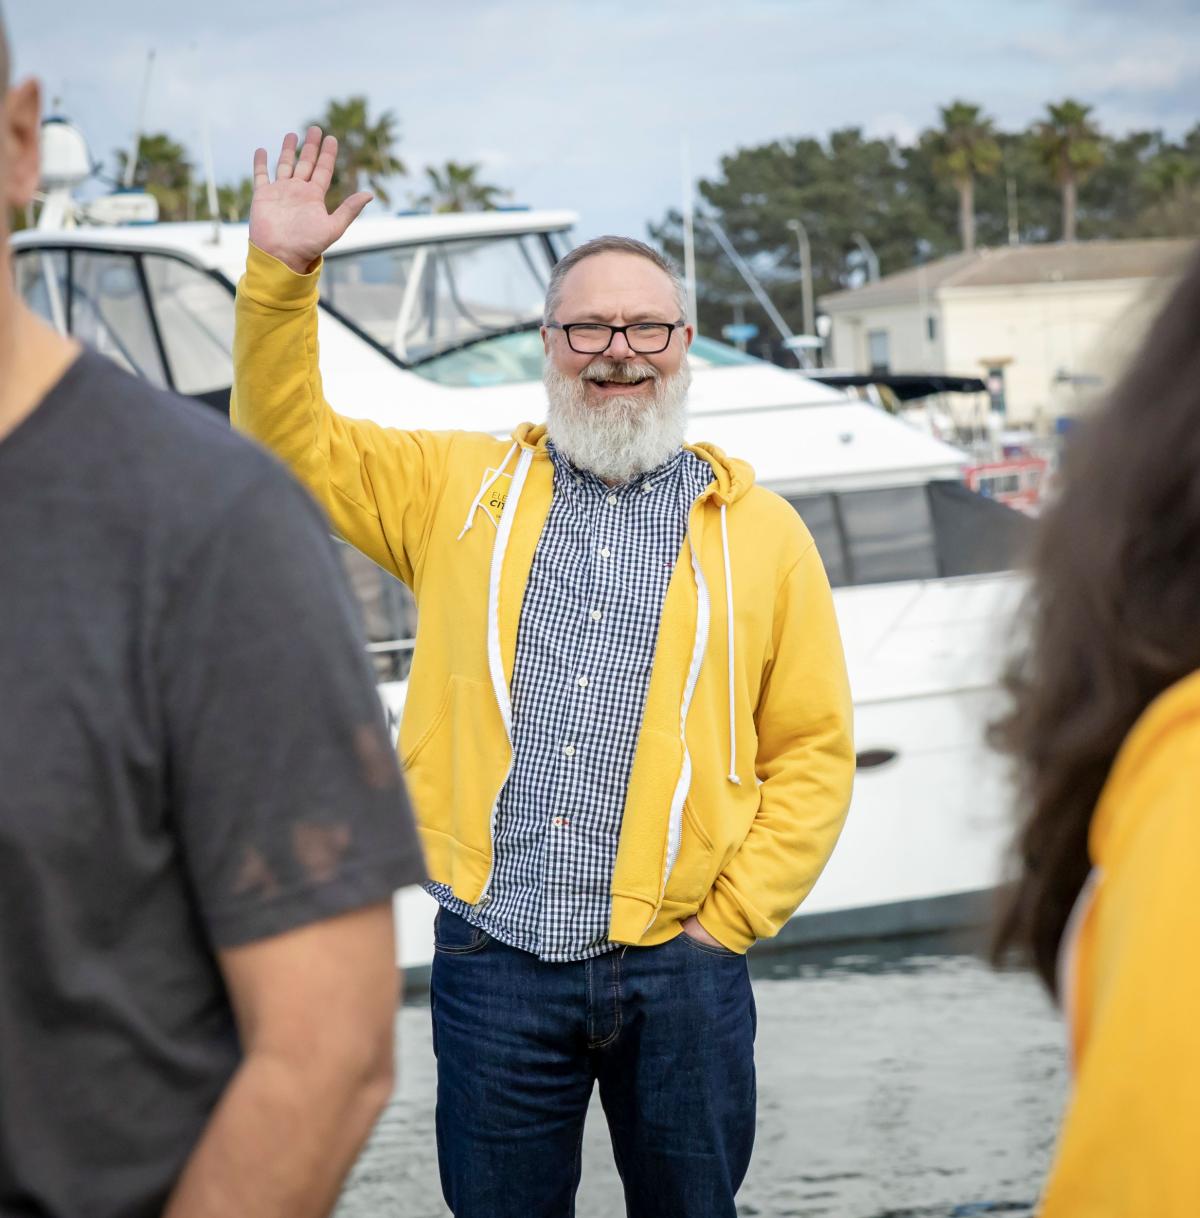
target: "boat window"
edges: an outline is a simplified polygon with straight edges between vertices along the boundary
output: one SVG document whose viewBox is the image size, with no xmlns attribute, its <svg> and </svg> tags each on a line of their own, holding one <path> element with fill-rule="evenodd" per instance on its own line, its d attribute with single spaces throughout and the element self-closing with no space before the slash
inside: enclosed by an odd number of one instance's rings
<svg viewBox="0 0 1200 1218">
<path fill-rule="evenodd" d="M 175 389 L 180 393 L 198 395 L 229 388 L 233 381 L 232 350 L 234 326 L 234 299 L 226 288 L 206 273 L 175 258 L 146 253 L 143 263 L 154 309 Z"/>
<path fill-rule="evenodd" d="M 417 618 L 415 602 L 408 588 L 356 549 L 339 541 L 338 548 L 350 584 L 360 608 L 377 681 L 394 681 L 406 679 L 409 671 Z"/>
<path fill-rule="evenodd" d="M 764 365 L 765 361 L 722 342 L 706 337 L 697 335 L 694 340 L 689 352 L 690 361 L 695 365 L 723 367 L 727 366 Z"/>
<path fill-rule="evenodd" d="M 353 323 L 377 343 L 392 350 L 397 320 L 400 316 L 412 277 L 417 247 L 406 246 L 366 251 L 353 254 L 326 257 L 320 280 L 320 298 Z"/>
<path fill-rule="evenodd" d="M 842 495 L 839 504 L 850 557 L 850 565 L 855 583 L 873 583 L 910 579 L 937 578 L 939 571 L 932 517 L 924 485 L 854 492 Z"/>
<path fill-rule="evenodd" d="M 322 301 L 400 362 L 417 365 L 413 371 L 446 383 L 495 383 L 498 376 L 514 375 L 512 367 L 502 356 L 463 360 L 439 367 L 437 358 L 471 349 L 474 345 L 493 342 L 497 335 L 524 327 L 534 332 L 539 324 L 550 267 L 549 254 L 538 234 L 433 242 L 327 256 L 321 282 Z M 528 379 L 524 358 L 515 361 L 523 379 Z M 516 343 L 517 354 L 527 348 Z"/>
<path fill-rule="evenodd" d="M 831 585 L 835 587 L 844 585 L 850 582 L 844 537 L 837 510 L 836 497 L 832 494 L 813 495 L 792 497 L 789 501 L 799 513 L 813 537 Z"/>
<path fill-rule="evenodd" d="M 65 250 L 43 251 L 18 251 L 15 260 L 15 285 L 19 296 L 30 309 L 62 334 L 68 333 L 67 312 L 67 255 Z"/>
<path fill-rule="evenodd" d="M 438 384 L 454 387 L 475 387 L 516 384 L 541 380 L 543 365 L 543 345 L 538 328 L 532 328 L 527 331 L 490 337 L 417 365 L 411 370 Z"/>
<path fill-rule="evenodd" d="M 947 480 L 929 483 L 928 491 L 938 546 L 940 568 L 943 575 L 974 574 L 1013 569 L 1025 560 L 1034 529 L 1033 519 L 1022 512 L 974 491 L 960 482 Z"/>
<path fill-rule="evenodd" d="M 165 386 L 166 380 L 135 258 L 129 254 L 72 250 L 70 256 L 70 304 L 69 329 L 73 335 L 134 374 L 144 377 L 156 385 Z"/>
<path fill-rule="evenodd" d="M 832 586 L 860 585 L 1012 570 L 1021 560 L 1030 539 L 1032 521 L 1022 513 L 978 494 L 959 481 L 937 481 L 925 485 L 797 496 L 788 500 L 803 518 L 815 541 Z"/>
</svg>

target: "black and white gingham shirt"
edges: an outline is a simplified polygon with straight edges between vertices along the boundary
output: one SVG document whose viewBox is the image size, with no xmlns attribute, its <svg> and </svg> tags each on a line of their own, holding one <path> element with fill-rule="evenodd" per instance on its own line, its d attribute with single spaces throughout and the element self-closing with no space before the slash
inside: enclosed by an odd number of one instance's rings
<svg viewBox="0 0 1200 1218">
<path fill-rule="evenodd" d="M 485 901 L 473 908 L 455 897 L 447 885 L 431 884 L 428 889 L 442 905 L 504 942 L 548 961 L 583 960 L 609 950 L 610 890 L 628 782 L 641 725 L 666 589 L 684 540 L 690 507 L 713 479 L 710 465 L 684 449 L 662 465 L 625 485 L 610 488 L 593 475 L 577 470 L 550 444 L 555 476 L 552 503 L 534 559 L 522 606 L 512 684 L 514 763 L 496 807 L 493 876 Z"/>
</svg>

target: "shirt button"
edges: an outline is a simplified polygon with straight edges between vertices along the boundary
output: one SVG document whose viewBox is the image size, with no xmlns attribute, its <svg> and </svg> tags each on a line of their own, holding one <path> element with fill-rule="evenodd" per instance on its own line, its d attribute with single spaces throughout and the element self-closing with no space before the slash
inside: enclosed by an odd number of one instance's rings
<svg viewBox="0 0 1200 1218">
<path fill-rule="evenodd" d="M 578 678 L 577 684 L 581 688 L 586 689 L 589 684 L 589 680 L 586 676 L 582 676 Z"/>
<path fill-rule="evenodd" d="M 563 755 L 569 758 L 574 756 L 576 750 L 573 745 L 567 744 L 562 751 Z"/>
<path fill-rule="evenodd" d="M 591 621 L 598 622 L 602 620 L 602 611 L 595 609 L 590 612 Z"/>
<path fill-rule="evenodd" d="M 616 494 L 609 494 L 607 497 L 607 501 L 608 505 L 613 506 L 617 504 L 618 500 Z"/>
<path fill-rule="evenodd" d="M 553 825 L 557 827 L 562 827 L 566 823 L 564 817 L 560 816 L 553 816 L 552 821 Z"/>
<path fill-rule="evenodd" d="M 601 557 L 606 559 L 611 556 L 611 551 L 606 547 L 602 547 L 599 552 Z"/>
<path fill-rule="evenodd" d="M 644 483 L 641 488 L 642 493 L 646 494 L 651 492 L 653 488 L 651 484 L 647 483 Z"/>
</svg>

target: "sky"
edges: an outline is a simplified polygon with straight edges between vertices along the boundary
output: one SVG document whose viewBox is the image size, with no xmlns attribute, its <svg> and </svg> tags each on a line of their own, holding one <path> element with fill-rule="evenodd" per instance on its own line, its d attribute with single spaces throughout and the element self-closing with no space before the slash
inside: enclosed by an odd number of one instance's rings
<svg viewBox="0 0 1200 1218">
<path fill-rule="evenodd" d="M 82 128 L 95 157 L 114 170 L 113 149 L 131 145 L 150 51 L 154 51 L 145 129 L 168 131 L 200 162 L 206 121 L 219 182 L 247 175 L 256 145 L 276 149 L 283 135 L 323 111 L 327 99 L 365 92 L 374 113 L 389 108 L 399 118 L 400 154 L 410 175 L 391 184 L 393 206 L 406 206 L 423 187 L 423 166 L 453 160 L 481 163 L 483 179 L 511 191 L 511 202 L 578 212 L 577 238 L 613 231 L 638 236 L 681 202 L 685 180 L 715 175 L 721 157 L 741 147 L 855 126 L 906 142 L 938 119 L 938 107 L 959 98 L 980 104 L 1001 128 L 1023 128 L 1051 102 L 1071 95 L 1091 104 L 1105 131 L 1158 128 L 1176 137 L 1200 121 L 1200 0 L 972 0 L 452 0 L 344 0 L 337 8 L 327 0 L 217 0 L 184 6 L 148 0 L 5 1 L 17 75 L 39 76 L 50 104 Z"/>
</svg>

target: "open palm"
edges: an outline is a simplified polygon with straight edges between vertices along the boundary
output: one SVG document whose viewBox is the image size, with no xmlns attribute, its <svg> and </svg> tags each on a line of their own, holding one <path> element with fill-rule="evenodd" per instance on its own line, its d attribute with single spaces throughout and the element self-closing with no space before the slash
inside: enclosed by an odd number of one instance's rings
<svg viewBox="0 0 1200 1218">
<path fill-rule="evenodd" d="M 249 241 L 301 274 L 307 272 L 326 249 L 344 233 L 373 196 L 367 191 L 351 195 L 331 214 L 325 204 L 336 161 L 337 141 L 333 135 L 323 137 L 320 127 L 310 126 L 297 158 L 297 136 L 290 132 L 284 139 L 273 182 L 269 176 L 267 150 L 260 148 L 253 153 L 254 187 L 249 218 Z"/>
</svg>

